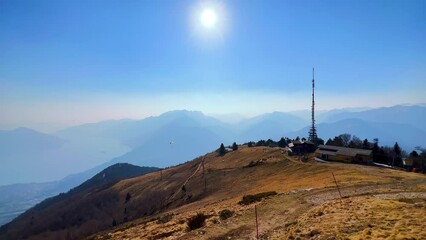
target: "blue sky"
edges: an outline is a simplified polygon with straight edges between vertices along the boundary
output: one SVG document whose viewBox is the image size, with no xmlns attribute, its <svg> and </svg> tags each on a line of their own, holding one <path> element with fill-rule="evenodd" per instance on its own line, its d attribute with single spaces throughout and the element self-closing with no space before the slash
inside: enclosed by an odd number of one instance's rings
<svg viewBox="0 0 426 240">
<path fill-rule="evenodd" d="M 27 0 L 0 0 L 0 129 L 26 126 L 45 131 L 52 131 L 65 126 L 108 119 L 141 118 L 176 109 L 200 110 L 206 113 L 239 113 L 249 116 L 269 111 L 288 111 L 308 108 L 312 66 L 316 68 L 318 109 L 350 107 L 375 107 L 426 102 L 426 1 L 268 1 L 240 0 L 227 1 L 163 0 L 147 1 Z M 216 11 L 218 24 L 214 29 L 203 29 L 197 17 L 206 6 Z"/>
</svg>

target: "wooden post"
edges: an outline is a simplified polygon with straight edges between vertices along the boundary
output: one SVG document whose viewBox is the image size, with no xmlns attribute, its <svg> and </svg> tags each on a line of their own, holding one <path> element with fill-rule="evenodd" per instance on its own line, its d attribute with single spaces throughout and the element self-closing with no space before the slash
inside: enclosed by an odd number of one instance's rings
<svg viewBox="0 0 426 240">
<path fill-rule="evenodd" d="M 258 223 L 258 218 L 257 209 L 257 205 L 255 205 L 255 211 L 256 225 L 256 239 L 259 240 L 259 236 Z"/>
<path fill-rule="evenodd" d="M 338 191 L 339 193 L 340 198 L 342 199 L 342 196 L 337 182 L 333 172 L 332 171 L 332 175 L 335 183 Z"/>
<path fill-rule="evenodd" d="M 162 169 L 160 169 L 160 180 L 162 180 Z"/>
<path fill-rule="evenodd" d="M 202 163 L 203 171 L 204 185 L 204 192 L 206 192 L 206 179 L 205 170 L 204 163 L 205 159 L 203 156 Z"/>
</svg>

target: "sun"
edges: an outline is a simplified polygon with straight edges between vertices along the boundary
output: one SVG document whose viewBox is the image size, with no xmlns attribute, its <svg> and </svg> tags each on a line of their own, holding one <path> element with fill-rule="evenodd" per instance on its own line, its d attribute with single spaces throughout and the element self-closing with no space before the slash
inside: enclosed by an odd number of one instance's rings
<svg viewBox="0 0 426 240">
<path fill-rule="evenodd" d="M 208 28 L 210 29 L 215 27 L 217 23 L 217 15 L 215 10 L 211 8 L 207 8 L 203 9 L 200 15 L 200 21 L 203 27 Z"/>
</svg>

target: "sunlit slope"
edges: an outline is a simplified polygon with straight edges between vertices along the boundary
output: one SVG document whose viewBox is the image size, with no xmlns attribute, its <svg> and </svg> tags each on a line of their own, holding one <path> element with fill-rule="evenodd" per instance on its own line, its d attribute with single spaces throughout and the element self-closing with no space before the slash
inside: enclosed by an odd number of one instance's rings
<svg viewBox="0 0 426 240">
<path fill-rule="evenodd" d="M 241 207 L 238 203 L 244 195 L 270 191 L 274 191 L 279 194 L 263 200 L 259 204 L 259 216 L 261 223 L 260 233 L 266 236 L 282 236 L 280 231 L 294 225 L 297 218 L 314 206 L 318 206 L 334 199 L 339 196 L 332 176 L 333 172 L 344 196 L 367 195 L 373 192 L 404 191 L 415 191 L 411 188 L 426 183 L 425 177 L 421 175 L 373 167 L 335 163 L 323 164 L 309 161 L 303 162 L 296 158 L 290 157 L 280 148 L 259 147 L 249 148 L 245 147 L 221 157 L 213 152 L 182 165 L 139 177 L 121 181 L 111 187 L 96 190 L 63 203 L 57 204 L 32 215 L 23 216 L 9 225 L 7 230 L 0 235 L 3 238 L 21 238 L 25 236 L 29 239 L 77 239 L 99 232 L 90 237 L 96 239 L 110 238 L 117 239 L 160 239 L 166 237 L 188 239 L 233 237 L 248 238 L 255 236 L 253 204 Z M 186 220 L 198 212 L 208 215 L 205 227 L 192 231 L 187 231 Z M 235 215 L 229 219 L 221 221 L 218 216 L 219 211 L 226 209 L 234 211 Z M 172 214 L 168 221 L 157 221 L 157 218 Z"/>
<path fill-rule="evenodd" d="M 366 166 L 335 163 L 323 164 L 309 161 L 303 162 L 296 158 L 289 157 L 280 149 L 258 147 L 254 148 L 244 148 L 219 158 L 216 153 L 208 154 L 205 159 L 206 189 L 204 191 L 204 181 L 201 162 L 199 171 L 185 185 L 186 192 L 180 191 L 173 199 L 174 207 L 153 216 L 148 216 L 94 235 L 89 239 L 234 239 L 251 239 L 256 236 L 255 227 L 254 204 L 246 206 L 238 204 L 244 195 L 270 191 L 277 191 L 277 195 L 265 199 L 258 203 L 260 230 L 260 237 L 272 237 L 276 239 L 310 238 L 311 231 L 319 239 L 326 239 L 334 234 L 337 234 L 336 230 L 326 232 L 322 235 L 309 227 L 304 228 L 302 223 L 298 230 L 293 229 L 299 221 L 299 217 L 304 216 L 319 207 L 339 201 L 339 196 L 332 174 L 334 174 L 339 185 L 344 201 L 353 197 L 360 199 L 383 193 L 415 192 L 416 197 L 421 197 L 426 186 L 426 178 L 422 175 Z M 200 229 L 189 231 L 187 224 L 189 218 L 200 212 L 207 216 L 206 225 Z M 236 212 L 231 218 L 224 220 L 220 219 L 220 211 L 226 209 Z M 346 220 L 344 218 L 326 219 L 324 227 Z M 133 179 L 128 181 L 119 183 L 115 187 L 122 188 L 124 184 L 137 185 L 128 183 L 137 179 Z M 347 216 L 354 216 L 358 213 L 354 207 L 351 212 L 346 212 Z M 420 219 L 416 222 L 425 228 L 424 219 Z M 371 205 L 372 213 L 381 209 Z M 358 236 L 353 233 L 341 236 Z M 382 236 L 371 232 L 372 236 Z M 360 212 L 360 220 L 364 213 Z M 362 223 L 368 221 L 363 218 Z M 359 231 L 365 230 L 358 227 Z M 192 170 L 196 171 L 195 165 Z"/>
</svg>

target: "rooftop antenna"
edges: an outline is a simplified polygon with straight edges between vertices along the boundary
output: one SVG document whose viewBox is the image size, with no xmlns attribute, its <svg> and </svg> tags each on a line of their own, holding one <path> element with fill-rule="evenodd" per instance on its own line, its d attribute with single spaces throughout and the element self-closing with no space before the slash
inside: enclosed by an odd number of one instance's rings
<svg viewBox="0 0 426 240">
<path fill-rule="evenodd" d="M 315 94 L 314 90 L 315 86 L 314 73 L 314 69 L 313 67 L 313 71 L 312 88 L 312 124 L 311 128 L 309 132 L 309 141 L 314 142 L 315 144 L 317 137 L 317 133 L 315 125 Z"/>
</svg>

